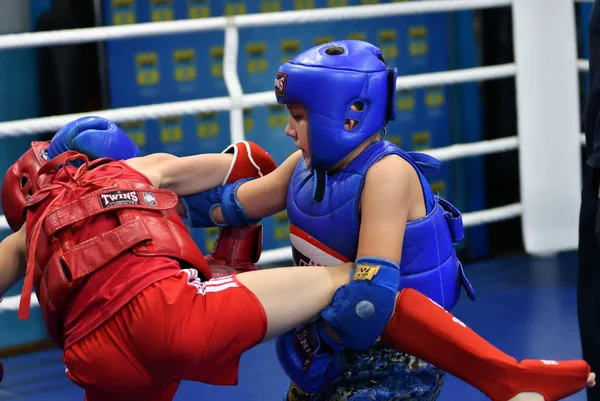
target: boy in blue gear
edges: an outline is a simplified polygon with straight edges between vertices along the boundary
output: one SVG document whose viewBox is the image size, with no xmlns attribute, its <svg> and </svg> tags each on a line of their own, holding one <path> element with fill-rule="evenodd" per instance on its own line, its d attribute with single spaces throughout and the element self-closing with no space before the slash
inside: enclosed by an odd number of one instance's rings
<svg viewBox="0 0 600 401">
<path fill-rule="evenodd" d="M 460 212 L 448 202 L 434 195 L 423 174 L 437 171 L 440 163 L 428 155 L 405 152 L 384 139 L 386 123 L 394 118 L 397 69 L 386 66 L 381 50 L 366 42 L 348 40 L 325 44 L 309 49 L 280 67 L 275 82 L 275 92 L 279 103 L 287 105 L 291 115 L 285 132 L 303 153 L 303 158 L 297 165 L 289 186 L 287 204 L 294 261 L 296 265 L 331 265 L 356 260 L 362 247 L 393 231 L 397 237 L 391 260 L 399 264 L 401 273 L 400 288 L 413 287 L 449 311 L 455 305 L 463 285 L 473 300 L 473 292 L 452 246 L 464 237 Z M 394 400 L 405 399 L 434 400 L 439 396 L 445 373 L 430 364 L 377 342 L 373 347 L 359 351 L 346 349 L 343 373 L 331 386 L 317 394 L 307 394 L 292 384 L 286 391 L 286 400 Z M 407 199 L 398 206 L 404 209 L 404 215 L 389 216 L 387 221 L 363 215 L 363 209 L 371 196 L 385 196 L 384 185 L 396 186 L 402 183 L 368 180 L 371 169 L 401 169 L 409 185 Z"/>
</svg>

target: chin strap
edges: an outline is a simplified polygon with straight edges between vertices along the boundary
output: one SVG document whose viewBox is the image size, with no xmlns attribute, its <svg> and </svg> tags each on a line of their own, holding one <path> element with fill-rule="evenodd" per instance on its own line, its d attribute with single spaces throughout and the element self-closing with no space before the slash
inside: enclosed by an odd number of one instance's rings
<svg viewBox="0 0 600 401">
<path fill-rule="evenodd" d="M 324 195 L 327 183 L 327 170 L 323 168 L 316 167 L 312 169 L 315 178 L 314 183 L 313 194 L 313 198 L 318 204 L 324 199 Z"/>
</svg>

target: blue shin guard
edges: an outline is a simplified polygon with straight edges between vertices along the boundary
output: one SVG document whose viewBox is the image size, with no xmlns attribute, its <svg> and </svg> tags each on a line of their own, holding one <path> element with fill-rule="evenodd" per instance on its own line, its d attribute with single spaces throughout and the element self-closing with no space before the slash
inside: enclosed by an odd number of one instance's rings
<svg viewBox="0 0 600 401">
<path fill-rule="evenodd" d="M 339 288 L 335 293 L 331 303 L 321 314 L 322 318 L 330 324 L 336 331 L 339 337 L 347 347 L 359 350 L 367 348 L 372 345 L 383 332 L 394 311 L 399 286 L 400 276 L 398 264 L 386 259 L 374 257 L 361 257 L 355 261 L 354 267 L 351 272 L 350 283 Z"/>
</svg>

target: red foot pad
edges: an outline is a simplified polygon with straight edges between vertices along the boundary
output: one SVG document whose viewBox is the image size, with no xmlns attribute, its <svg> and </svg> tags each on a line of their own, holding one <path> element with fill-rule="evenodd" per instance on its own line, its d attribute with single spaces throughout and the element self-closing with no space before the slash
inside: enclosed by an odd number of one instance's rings
<svg viewBox="0 0 600 401">
<path fill-rule="evenodd" d="M 513 393 L 504 397 L 501 401 L 507 400 L 521 392 L 529 391 L 538 393 L 544 396 L 546 401 L 554 401 L 562 399 L 578 392 L 585 388 L 590 369 L 589 365 L 583 361 L 554 361 L 524 360 L 518 364 L 522 372 L 511 379 L 506 379 L 512 384 L 512 389 Z"/>
<path fill-rule="evenodd" d="M 382 341 L 398 349 L 428 362 L 470 384 L 481 391 L 494 401 L 506 401 L 522 392 L 535 392 L 544 396 L 546 401 L 554 401 L 575 393 L 585 388 L 590 368 L 585 361 L 551 361 L 525 360 L 520 363 L 485 340 L 453 315 L 420 293 L 412 289 L 403 289 L 398 297 L 395 312 L 382 336 Z"/>
</svg>

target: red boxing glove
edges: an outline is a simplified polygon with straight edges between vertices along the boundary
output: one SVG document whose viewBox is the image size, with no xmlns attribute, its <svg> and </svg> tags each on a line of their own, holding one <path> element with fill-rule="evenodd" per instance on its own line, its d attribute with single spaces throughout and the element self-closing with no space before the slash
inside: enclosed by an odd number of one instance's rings
<svg viewBox="0 0 600 401">
<path fill-rule="evenodd" d="M 211 254 L 205 257 L 211 269 L 213 278 L 221 277 L 230 275 L 236 272 L 244 272 L 258 270 L 257 263 L 260 257 L 262 250 L 262 245 L 263 225 L 254 225 L 247 227 L 224 227 L 220 228 Z"/>
<path fill-rule="evenodd" d="M 259 270 L 255 263 L 259 260 L 262 250 L 262 242 L 263 228 L 260 224 L 247 227 L 220 227 L 216 238 L 212 253 L 206 257 L 214 278 L 230 275 L 236 272 Z M 245 178 L 261 177 L 270 173 L 276 169 L 276 163 L 268 153 L 258 145 L 249 141 L 242 141 L 229 146 L 221 153 L 229 153 L 234 155 L 229 171 L 223 180 L 223 185 L 229 184 Z"/>
<path fill-rule="evenodd" d="M 226 154 L 233 154 L 233 160 L 229 170 L 223 181 L 222 185 L 229 184 L 245 178 L 256 178 L 264 176 L 275 170 L 277 166 L 272 157 L 260 146 L 250 141 L 242 141 L 229 146 L 221 153 Z"/>
</svg>

